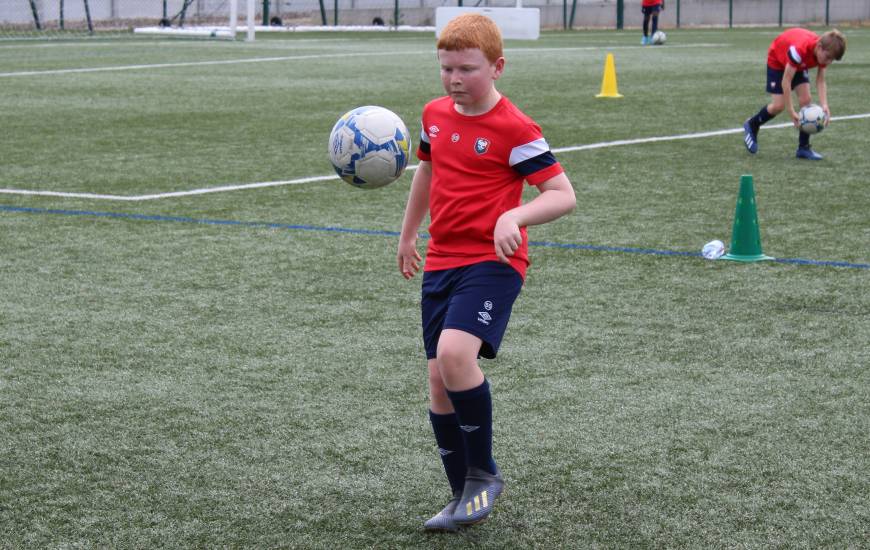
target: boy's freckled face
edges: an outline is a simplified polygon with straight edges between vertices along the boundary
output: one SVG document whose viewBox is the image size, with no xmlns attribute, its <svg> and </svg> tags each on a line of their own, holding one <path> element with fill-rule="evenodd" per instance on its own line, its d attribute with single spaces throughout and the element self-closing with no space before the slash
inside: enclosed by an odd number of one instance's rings
<svg viewBox="0 0 870 550">
<path fill-rule="evenodd" d="M 493 83 L 501 74 L 504 62 L 491 63 L 479 49 L 467 49 L 457 51 L 439 50 L 438 55 L 441 67 L 440 74 L 445 91 L 457 105 L 464 106 L 473 105 L 486 98 L 493 88 Z"/>
</svg>

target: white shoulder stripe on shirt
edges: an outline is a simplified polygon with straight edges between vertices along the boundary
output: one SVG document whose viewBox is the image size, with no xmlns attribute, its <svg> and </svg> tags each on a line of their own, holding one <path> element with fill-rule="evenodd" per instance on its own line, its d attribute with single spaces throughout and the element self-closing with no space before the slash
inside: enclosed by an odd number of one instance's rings
<svg viewBox="0 0 870 550">
<path fill-rule="evenodd" d="M 550 150 L 549 146 L 544 138 L 540 138 L 531 142 L 513 148 L 509 157 L 509 165 L 514 166 L 519 163 L 538 156 Z"/>
<path fill-rule="evenodd" d="M 796 46 L 790 46 L 788 51 L 788 55 L 790 59 L 794 64 L 799 65 L 802 63 L 802 59 L 798 52 Z"/>
</svg>

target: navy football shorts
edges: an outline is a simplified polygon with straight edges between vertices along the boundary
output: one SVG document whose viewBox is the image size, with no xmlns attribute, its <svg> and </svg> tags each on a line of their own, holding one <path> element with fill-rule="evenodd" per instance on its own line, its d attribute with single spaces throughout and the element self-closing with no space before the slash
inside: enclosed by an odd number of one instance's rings
<svg viewBox="0 0 870 550">
<path fill-rule="evenodd" d="M 642 11 L 643 15 L 658 15 L 661 10 L 661 4 L 653 6 L 642 6 Z"/>
<path fill-rule="evenodd" d="M 769 66 L 767 68 L 767 78 L 766 91 L 771 94 L 781 95 L 783 94 L 782 83 L 784 71 L 774 69 Z M 798 85 L 809 82 L 809 75 L 807 70 L 802 71 L 797 71 L 792 80 L 792 90 L 794 90 Z"/>
<path fill-rule="evenodd" d="M 479 356 L 490 359 L 495 358 L 510 317 L 512 307 L 522 288 L 523 280 L 519 273 L 509 265 L 491 261 L 450 269 L 424 272 L 421 301 L 423 336 L 427 359 L 434 359 L 437 355 L 437 345 L 443 329 L 457 329 L 471 334 L 483 340 Z"/>
</svg>

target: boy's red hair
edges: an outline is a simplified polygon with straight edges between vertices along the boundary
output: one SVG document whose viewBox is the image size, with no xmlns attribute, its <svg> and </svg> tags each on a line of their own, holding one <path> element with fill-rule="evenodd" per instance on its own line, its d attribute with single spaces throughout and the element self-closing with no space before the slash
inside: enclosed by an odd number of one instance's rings
<svg viewBox="0 0 870 550">
<path fill-rule="evenodd" d="M 454 51 L 469 49 L 480 49 L 490 63 L 494 63 L 498 58 L 503 57 L 503 46 L 502 37 L 498 27 L 493 20 L 484 15 L 473 13 L 465 13 L 451 20 L 443 29 L 438 40 L 437 49 L 441 50 Z"/>
</svg>

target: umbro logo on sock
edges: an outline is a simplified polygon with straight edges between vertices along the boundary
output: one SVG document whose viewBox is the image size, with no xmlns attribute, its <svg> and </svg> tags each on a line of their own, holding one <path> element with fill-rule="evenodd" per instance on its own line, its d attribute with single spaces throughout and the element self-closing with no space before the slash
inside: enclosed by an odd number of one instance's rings
<svg viewBox="0 0 870 550">
<path fill-rule="evenodd" d="M 442 448 L 439 447 L 438 450 L 439 454 L 443 457 L 455 452 L 455 451 Z"/>
<path fill-rule="evenodd" d="M 462 430 L 469 433 L 474 431 L 480 428 L 480 426 L 466 425 L 460 425 L 461 430 Z"/>
</svg>

